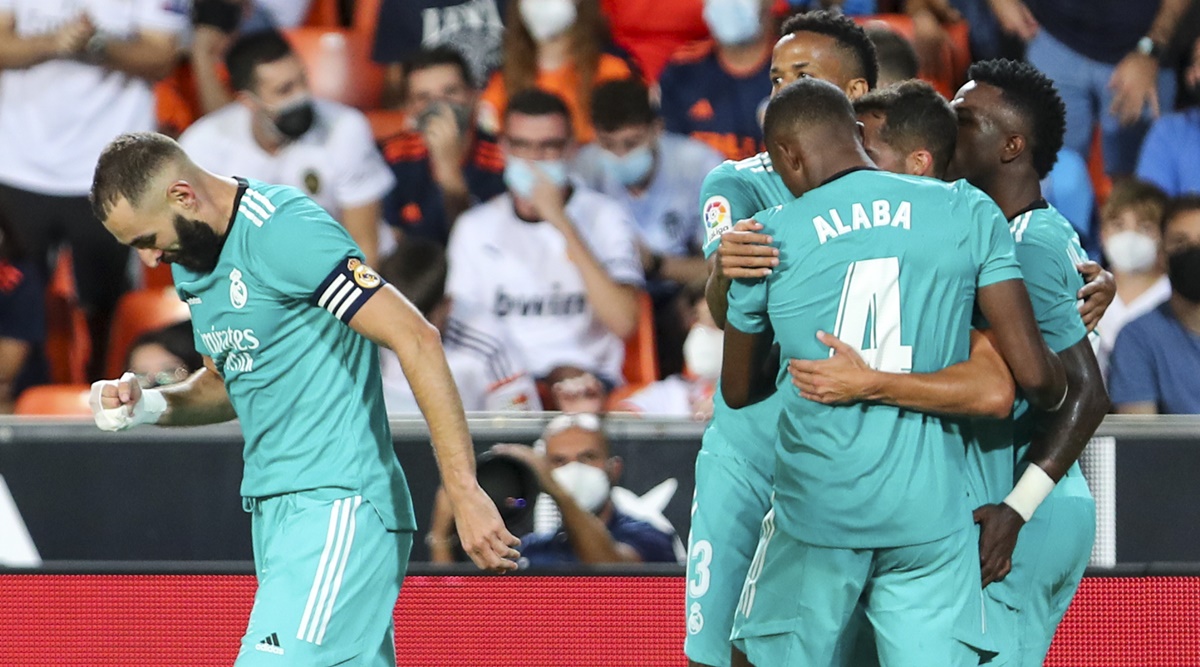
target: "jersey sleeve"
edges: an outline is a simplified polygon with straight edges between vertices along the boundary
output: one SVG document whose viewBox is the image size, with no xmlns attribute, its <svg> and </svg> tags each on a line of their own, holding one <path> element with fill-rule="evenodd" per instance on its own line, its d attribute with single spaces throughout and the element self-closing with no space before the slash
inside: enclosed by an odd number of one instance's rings
<svg viewBox="0 0 1200 667">
<path fill-rule="evenodd" d="M 967 184 L 963 195 L 966 199 L 970 222 L 968 229 L 972 239 L 972 252 L 978 264 L 976 287 L 981 288 L 1007 280 L 1022 279 L 1023 276 L 1015 255 L 1015 245 L 1006 220 L 1001 210 L 993 201 L 980 191 Z"/>
<path fill-rule="evenodd" d="M 339 120 L 336 136 L 331 145 L 337 146 L 342 160 L 337 172 L 337 195 L 339 204 L 347 209 L 362 206 L 378 201 L 390 192 L 395 184 L 395 179 L 391 170 L 384 161 L 373 139 L 366 117 L 356 110 L 345 110 L 345 116 Z"/>
<path fill-rule="evenodd" d="M 1110 369 L 1108 389 L 1112 403 L 1118 407 L 1124 404 L 1148 402 L 1158 404 L 1161 398 L 1156 377 L 1156 366 L 1151 348 L 1155 341 L 1149 338 L 1139 329 L 1136 319 L 1119 332 L 1110 360 Z"/>
<path fill-rule="evenodd" d="M 1041 332 L 1048 345 L 1056 354 L 1076 344 L 1086 336 L 1087 332 L 1076 306 L 1078 287 L 1072 284 L 1072 275 L 1078 275 L 1066 248 L 1054 249 L 1040 239 L 1036 240 L 1028 238 L 1016 244 L 1016 254 Z"/>
<path fill-rule="evenodd" d="M 188 30 L 190 23 L 190 11 L 191 3 L 187 0 L 139 0 L 137 4 L 137 26 L 139 30 L 164 33 L 178 36 Z"/>
<path fill-rule="evenodd" d="M 596 226 L 596 233 L 592 238 L 592 249 L 600 263 L 615 282 L 640 287 L 644 285 L 645 279 L 636 239 L 635 224 L 631 214 L 626 207 L 613 200 L 607 200 L 603 205 L 607 208 L 597 219 L 603 223 Z"/>
<path fill-rule="evenodd" d="M 731 281 L 728 294 L 727 322 L 740 331 L 751 334 L 762 333 L 769 328 L 769 320 L 767 311 L 768 297 L 768 288 L 771 276 L 766 278 L 750 280 L 738 279 Z"/>
<path fill-rule="evenodd" d="M 703 252 L 707 259 L 718 247 L 721 234 L 731 229 L 738 220 L 752 217 L 757 211 L 751 192 L 737 172 L 733 162 L 724 162 L 706 176 L 702 185 L 700 199 L 700 207 L 703 230 Z"/>
<path fill-rule="evenodd" d="M 383 284 L 381 278 L 369 267 L 362 263 L 362 253 L 345 229 L 317 204 L 306 197 L 296 197 L 280 204 L 262 228 L 263 250 L 256 254 L 257 268 L 266 284 L 288 298 L 307 301 L 330 312 L 346 324 Z M 256 192 L 248 191 L 244 196 L 256 196 Z"/>
</svg>

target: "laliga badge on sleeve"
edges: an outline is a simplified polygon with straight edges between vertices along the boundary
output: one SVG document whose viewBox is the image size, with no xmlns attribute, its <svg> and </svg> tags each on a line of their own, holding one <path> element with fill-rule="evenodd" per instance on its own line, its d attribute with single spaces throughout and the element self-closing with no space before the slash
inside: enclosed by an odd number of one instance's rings
<svg viewBox="0 0 1200 667">
<path fill-rule="evenodd" d="M 727 199 L 719 195 L 714 195 L 706 200 L 703 207 L 703 216 L 706 233 L 706 244 L 710 243 L 720 237 L 723 233 L 732 229 L 731 207 Z"/>
</svg>

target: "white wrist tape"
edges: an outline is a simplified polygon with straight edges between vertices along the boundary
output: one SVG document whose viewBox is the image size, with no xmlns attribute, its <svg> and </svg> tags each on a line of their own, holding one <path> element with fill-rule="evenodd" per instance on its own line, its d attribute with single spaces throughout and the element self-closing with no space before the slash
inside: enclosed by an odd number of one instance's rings
<svg viewBox="0 0 1200 667">
<path fill-rule="evenodd" d="M 1052 491 L 1056 484 L 1040 466 L 1030 463 L 1013 489 L 1003 502 L 1011 507 L 1028 523 L 1038 507 Z"/>
<path fill-rule="evenodd" d="M 119 381 L 104 380 L 93 383 L 89 398 L 89 402 L 97 427 L 105 431 L 119 431 L 128 429 L 141 424 L 156 423 L 167 409 L 167 400 L 160 390 L 153 389 L 143 390 L 140 398 L 135 404 L 119 406 L 115 408 L 103 408 L 101 401 L 101 395 L 104 388 L 110 386 L 116 388 L 122 383 L 137 383 L 136 376 L 132 373 L 125 373 Z"/>
</svg>

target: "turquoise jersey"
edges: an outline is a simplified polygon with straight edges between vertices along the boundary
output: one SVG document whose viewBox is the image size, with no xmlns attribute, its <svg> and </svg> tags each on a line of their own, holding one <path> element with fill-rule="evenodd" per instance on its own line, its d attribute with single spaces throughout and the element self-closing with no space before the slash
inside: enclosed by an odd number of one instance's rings
<svg viewBox="0 0 1200 667">
<path fill-rule="evenodd" d="M 780 249 L 780 265 L 768 278 L 755 281 L 735 281 L 729 291 L 728 325 L 756 334 L 772 326 L 784 358 L 817 359 L 830 355 L 815 335 L 823 329 L 856 348 L 870 366 L 888 372 L 932 372 L 968 359 L 972 308 L 978 288 L 1021 277 L 1003 214 L 989 197 L 963 181 L 952 184 L 860 168 L 846 172 L 792 202 L 755 216 Z M 779 420 L 775 492 L 777 528 L 812 545 L 845 548 L 880 548 L 913 545 L 940 539 L 969 526 L 964 439 L 958 422 L 884 405 L 827 406 L 801 398 L 795 391 L 779 391 L 783 407 Z"/>
<path fill-rule="evenodd" d="M 197 350 L 211 358 L 221 375 L 244 434 L 244 475 L 240 491 L 245 498 L 261 498 L 311 489 L 334 488 L 361 495 L 375 507 L 389 530 L 416 530 L 407 484 L 393 448 L 383 400 L 377 347 L 345 324 L 373 292 L 380 279 L 361 263 L 362 254 L 343 227 L 318 205 L 295 188 L 242 180 L 227 236 L 215 270 L 203 275 L 174 264 L 172 271 L 178 295 L 190 306 Z"/>
<path fill-rule="evenodd" d="M 739 161 L 726 161 L 709 173 L 703 184 L 700 199 L 705 230 L 704 254 L 707 258 L 717 249 L 721 235 L 740 220 L 750 218 L 757 212 L 795 199 L 772 168 L 769 156 L 765 152 Z M 735 451 L 714 451 L 715 454 L 740 456 L 768 474 L 775 469 L 773 445 L 776 439 L 775 427 L 781 406 L 777 394 L 740 410 L 734 410 L 726 404 L 719 383 L 714 396 L 714 413 L 709 427 L 722 432 L 723 438 L 705 438 L 704 447 L 709 451 L 731 448 Z"/>
<path fill-rule="evenodd" d="M 1072 347 L 1088 335 L 1077 308 L 1077 293 L 1084 283 L 1076 265 L 1086 259 L 1077 234 L 1071 224 L 1053 207 L 1046 205 L 1016 215 L 1009 224 L 1016 247 L 1016 255 L 1028 290 L 1040 331 L 1050 349 L 1057 353 Z M 1029 403 L 1019 395 L 1010 420 L 975 420 L 972 424 L 974 442 L 968 448 L 968 476 L 981 504 L 999 502 L 1012 490 L 1017 465 L 1024 457 L 1032 440 L 1035 417 Z"/>
</svg>

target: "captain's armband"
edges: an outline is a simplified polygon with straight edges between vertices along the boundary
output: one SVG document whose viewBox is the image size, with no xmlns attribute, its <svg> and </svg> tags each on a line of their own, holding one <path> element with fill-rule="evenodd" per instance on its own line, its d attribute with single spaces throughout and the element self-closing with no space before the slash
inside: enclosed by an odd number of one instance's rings
<svg viewBox="0 0 1200 667">
<path fill-rule="evenodd" d="M 353 317 L 366 301 L 385 284 L 382 278 L 372 269 L 356 257 L 347 257 L 331 272 L 312 295 L 310 302 L 317 306 L 325 309 L 343 322 L 348 324 Z"/>
</svg>

